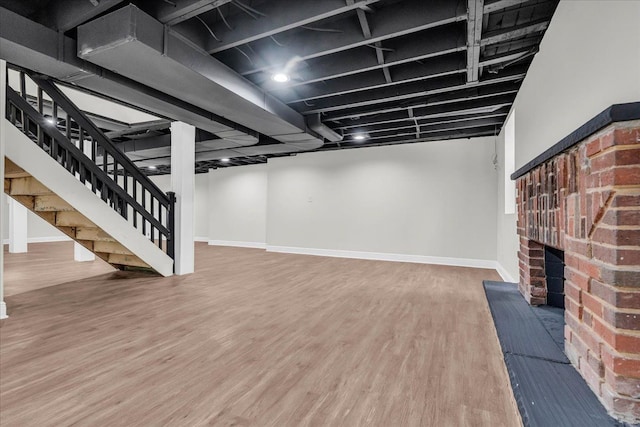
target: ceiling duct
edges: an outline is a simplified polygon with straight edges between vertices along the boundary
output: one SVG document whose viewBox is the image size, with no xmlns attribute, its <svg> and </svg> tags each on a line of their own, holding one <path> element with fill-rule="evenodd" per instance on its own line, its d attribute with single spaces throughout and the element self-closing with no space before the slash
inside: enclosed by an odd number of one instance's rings
<svg viewBox="0 0 640 427">
<path fill-rule="evenodd" d="M 344 136 L 336 132 L 324 125 L 321 121 L 320 113 L 316 113 L 307 117 L 307 122 L 309 127 L 314 131 L 326 139 L 332 142 L 338 142 L 343 140 Z"/>
<path fill-rule="evenodd" d="M 13 64 L 52 77 L 61 82 L 107 95 L 111 98 L 159 115 L 186 122 L 216 135 L 222 139 L 216 140 L 216 147 L 220 149 L 233 148 L 257 144 L 259 140 L 257 133 L 218 116 L 205 109 L 193 106 L 179 99 L 130 80 L 98 66 L 79 59 L 76 54 L 77 46 L 74 40 L 0 6 L 0 57 Z"/>
<path fill-rule="evenodd" d="M 308 128 L 304 116 L 251 83 L 176 33 L 133 5 L 129 5 L 88 23 L 78 27 L 78 56 L 88 61 L 200 107 L 282 142 L 290 148 L 286 151 L 308 150 L 322 147 L 323 139 L 317 134 L 337 135 L 322 123 L 315 123 L 315 131 Z M 264 146 L 254 148 L 264 151 Z"/>
</svg>

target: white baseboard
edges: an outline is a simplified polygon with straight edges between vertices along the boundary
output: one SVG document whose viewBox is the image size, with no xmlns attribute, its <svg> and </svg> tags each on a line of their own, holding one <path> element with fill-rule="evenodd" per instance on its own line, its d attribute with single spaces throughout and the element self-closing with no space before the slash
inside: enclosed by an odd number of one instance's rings
<svg viewBox="0 0 640 427">
<path fill-rule="evenodd" d="M 508 272 L 498 261 L 495 262 L 496 266 L 495 268 L 498 273 L 505 282 L 517 283 L 518 281 L 513 278 Z"/>
<path fill-rule="evenodd" d="M 6 304 L 4 301 L 0 301 L 0 320 L 8 318 L 7 312 L 6 309 Z"/>
<path fill-rule="evenodd" d="M 267 245 L 266 250 L 270 252 L 274 252 L 321 256 L 332 257 L 400 262 L 442 265 L 491 269 L 496 269 L 497 263 L 493 260 L 470 259 L 464 258 L 442 257 L 416 255 L 385 253 L 322 249 L 292 247 Z"/>
<path fill-rule="evenodd" d="M 232 241 L 220 240 L 208 240 L 208 245 L 219 246 L 223 246 L 238 247 L 247 248 L 266 249 L 267 245 L 265 243 L 257 242 Z"/>
<path fill-rule="evenodd" d="M 194 239 L 195 242 L 207 242 L 209 241 L 208 237 L 204 236 L 195 236 Z"/>
<path fill-rule="evenodd" d="M 66 236 L 52 236 L 50 237 L 46 237 L 28 238 L 27 241 L 29 243 L 41 243 L 54 242 L 69 241 L 73 240 L 70 237 Z"/>
<path fill-rule="evenodd" d="M 66 236 L 50 236 L 48 237 L 35 237 L 29 238 L 27 239 L 27 243 L 41 243 L 54 242 L 69 241 L 73 240 L 70 237 Z M 1 242 L 5 245 L 9 245 L 10 241 L 9 239 L 5 239 Z"/>
</svg>

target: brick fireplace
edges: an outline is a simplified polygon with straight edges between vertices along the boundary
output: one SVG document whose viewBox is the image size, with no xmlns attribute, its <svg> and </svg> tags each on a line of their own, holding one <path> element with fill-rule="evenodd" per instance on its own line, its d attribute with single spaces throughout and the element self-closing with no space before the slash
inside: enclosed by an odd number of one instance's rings
<svg viewBox="0 0 640 427">
<path fill-rule="evenodd" d="M 612 106 L 513 174 L 512 178 L 517 180 L 517 224 L 520 241 L 519 260 L 519 290 L 531 305 L 547 304 L 547 297 L 557 298 L 556 294 L 548 295 L 545 248 L 550 248 L 556 253 L 564 252 L 565 352 L 572 363 L 613 416 L 621 420 L 640 422 L 640 102 Z"/>
</svg>

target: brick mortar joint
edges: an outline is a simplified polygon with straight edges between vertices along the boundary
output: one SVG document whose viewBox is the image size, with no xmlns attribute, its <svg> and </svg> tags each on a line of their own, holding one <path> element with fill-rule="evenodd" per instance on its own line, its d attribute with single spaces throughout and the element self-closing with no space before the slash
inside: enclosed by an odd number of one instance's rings
<svg viewBox="0 0 640 427">
<path fill-rule="evenodd" d="M 623 145 L 616 145 L 610 146 L 590 156 L 586 156 L 591 160 L 595 160 L 599 158 L 609 154 L 612 152 L 621 151 L 640 150 L 639 144 L 625 144 Z M 614 166 L 610 166 L 606 168 L 600 169 L 598 170 L 603 170 L 608 169 L 612 167 L 616 167 L 615 164 Z M 633 165 L 617 165 L 620 166 L 635 166 Z"/>
</svg>

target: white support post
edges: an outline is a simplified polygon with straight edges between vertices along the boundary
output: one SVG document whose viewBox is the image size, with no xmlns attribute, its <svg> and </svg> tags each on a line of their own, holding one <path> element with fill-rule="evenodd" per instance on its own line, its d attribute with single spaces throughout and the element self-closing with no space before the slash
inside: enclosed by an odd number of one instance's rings
<svg viewBox="0 0 640 427">
<path fill-rule="evenodd" d="M 172 122 L 171 127 L 171 187 L 176 196 L 175 217 L 175 274 L 180 275 L 194 273 L 194 198 L 195 176 L 195 126 L 180 122 Z"/>
<path fill-rule="evenodd" d="M 74 241 L 74 260 L 78 262 L 89 262 L 95 260 L 95 254 L 80 244 Z"/>
<path fill-rule="evenodd" d="M 28 249 L 27 241 L 28 233 L 28 209 L 13 199 L 9 197 L 9 253 L 26 253 Z"/>
<path fill-rule="evenodd" d="M 6 139 L 5 130 L 6 126 L 4 121 L 6 116 L 6 62 L 0 59 L 0 123 L 3 123 L 0 126 L 0 176 L 4 179 L 4 169 L 5 147 Z M 4 319 L 8 317 L 7 315 L 6 304 L 4 300 L 4 277 L 3 273 L 4 267 L 4 261 L 3 257 L 4 251 L 4 245 L 1 244 L 2 249 L 0 251 L 0 319 Z M 0 215 L 0 242 L 2 238 L 1 234 L 4 229 L 4 221 L 6 221 L 5 215 Z"/>
</svg>

